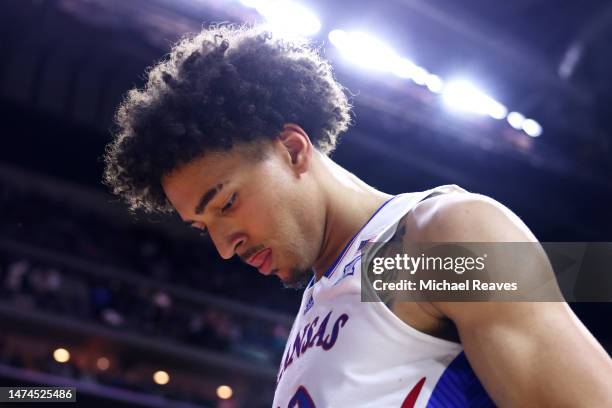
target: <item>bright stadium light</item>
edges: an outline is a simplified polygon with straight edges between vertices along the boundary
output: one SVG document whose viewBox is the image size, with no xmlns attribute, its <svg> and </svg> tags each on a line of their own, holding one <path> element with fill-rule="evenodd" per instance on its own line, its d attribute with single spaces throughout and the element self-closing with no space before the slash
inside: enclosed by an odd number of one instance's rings
<svg viewBox="0 0 612 408">
<path fill-rule="evenodd" d="M 451 110 L 467 112 L 490 116 L 497 119 L 501 119 L 505 117 L 507 113 L 507 108 L 486 94 L 468 81 L 461 80 L 448 83 L 444 88 L 443 99 L 445 103 Z"/>
<path fill-rule="evenodd" d="M 438 76 L 417 65 L 412 61 L 399 55 L 388 45 L 371 35 L 357 31 L 346 31 L 337 29 L 328 34 L 329 40 L 338 50 L 341 55 L 355 65 L 371 69 L 392 73 L 398 77 L 412 80 L 415 84 L 426 86 L 428 90 L 434 93 L 441 94 L 445 106 L 450 110 L 458 112 L 465 112 L 488 116 L 497 120 L 506 119 L 513 128 L 523 131 L 530 136 L 536 137 L 542 134 L 542 128 L 536 121 L 526 118 L 518 112 L 509 112 L 507 107 L 467 80 L 459 79 L 447 82 Z M 241 0 L 247 2 L 256 0 Z"/>
<path fill-rule="evenodd" d="M 425 85 L 430 74 L 429 73 L 425 68 L 418 66 L 417 66 L 414 71 L 413 73 L 412 80 L 417 84 L 422 86 Z"/>
<path fill-rule="evenodd" d="M 153 374 L 153 380 L 156 384 L 161 385 L 165 385 L 169 383 L 170 378 L 169 374 L 165 371 L 161 370 L 157 371 Z"/>
<path fill-rule="evenodd" d="M 223 399 L 228 399 L 232 397 L 233 393 L 233 391 L 231 387 L 227 385 L 222 385 L 218 387 L 217 386 L 216 393 L 218 398 Z"/>
<path fill-rule="evenodd" d="M 488 113 L 491 118 L 499 120 L 505 119 L 508 113 L 508 110 L 504 105 L 500 103 L 495 101 L 495 104 L 492 104 L 491 107 L 490 111 Z"/>
<path fill-rule="evenodd" d="M 339 29 L 334 29 L 328 34 L 328 38 L 330 41 L 336 48 L 341 49 L 348 46 L 349 36 L 347 32 Z"/>
<path fill-rule="evenodd" d="M 363 32 L 357 31 L 348 32 L 341 30 L 334 30 L 329 33 L 328 37 L 330 41 L 339 51 L 343 57 L 355 64 L 370 69 L 385 71 L 392 71 L 399 58 L 395 51 L 383 42 L 376 38 Z"/>
<path fill-rule="evenodd" d="M 254 8 L 263 16 L 271 30 L 275 31 L 283 35 L 293 35 L 306 36 L 315 34 L 320 30 L 321 24 L 316 15 L 305 7 L 295 2 L 287 0 L 240 0 L 245 6 Z"/>
<path fill-rule="evenodd" d="M 64 348 L 57 348 L 53 353 L 53 357 L 57 362 L 61 363 L 65 363 L 69 361 L 70 359 L 70 354 L 68 350 Z"/>
<path fill-rule="evenodd" d="M 425 80 L 425 84 L 430 91 L 436 93 L 441 93 L 444 87 L 444 83 L 442 79 L 438 76 L 434 74 L 429 74 Z"/>
<path fill-rule="evenodd" d="M 528 135 L 532 137 L 537 137 L 541 135 L 542 133 L 542 128 L 540 124 L 534 120 L 532 119 L 527 119 L 523 121 L 522 126 L 522 130 Z"/>
<path fill-rule="evenodd" d="M 431 74 L 424 68 L 417 65 L 408 59 L 400 57 L 392 48 L 380 40 L 368 34 L 358 31 L 346 31 L 337 29 L 330 32 L 328 36 L 329 40 L 339 51 L 342 56 L 355 64 L 363 67 L 392 73 L 401 78 L 410 79 L 420 86 L 427 86 L 432 92 L 441 93 L 444 86 L 443 80 L 436 75 Z"/>
<path fill-rule="evenodd" d="M 107 370 L 110 366 L 110 362 L 108 358 L 104 357 L 101 357 L 97 359 L 96 364 L 97 368 L 102 371 L 103 371 Z"/>
<path fill-rule="evenodd" d="M 391 68 L 392 73 L 396 75 L 401 78 L 413 79 L 416 71 L 419 67 L 411 61 L 405 58 L 398 58 L 394 63 Z"/>
<path fill-rule="evenodd" d="M 517 112 L 510 112 L 507 116 L 507 120 L 508 122 L 514 129 L 521 130 L 525 119 L 524 115 L 521 114 Z"/>
</svg>

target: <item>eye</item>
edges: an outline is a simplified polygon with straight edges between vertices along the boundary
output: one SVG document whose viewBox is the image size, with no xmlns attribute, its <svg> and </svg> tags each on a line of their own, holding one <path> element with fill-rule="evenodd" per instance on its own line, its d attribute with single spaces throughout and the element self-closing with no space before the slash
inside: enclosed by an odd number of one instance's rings
<svg viewBox="0 0 612 408">
<path fill-rule="evenodd" d="M 207 228 L 202 224 L 198 222 L 191 224 L 191 227 L 196 229 L 199 230 L 199 235 L 203 237 L 208 237 L 209 235 Z"/>
<path fill-rule="evenodd" d="M 224 213 L 230 209 L 233 205 L 236 198 L 236 193 L 233 193 L 230 198 L 221 210 L 221 213 Z"/>
</svg>

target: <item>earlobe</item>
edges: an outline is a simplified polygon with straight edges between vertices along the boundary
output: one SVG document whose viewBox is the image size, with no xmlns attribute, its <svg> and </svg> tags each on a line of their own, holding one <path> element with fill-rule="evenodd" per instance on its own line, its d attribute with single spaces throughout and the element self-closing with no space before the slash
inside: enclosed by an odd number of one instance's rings
<svg viewBox="0 0 612 408">
<path fill-rule="evenodd" d="M 292 165 L 299 173 L 303 173 L 309 168 L 312 154 L 312 145 L 308 136 L 302 128 L 294 124 L 285 124 L 280 134 L 279 139 L 288 153 Z"/>
</svg>

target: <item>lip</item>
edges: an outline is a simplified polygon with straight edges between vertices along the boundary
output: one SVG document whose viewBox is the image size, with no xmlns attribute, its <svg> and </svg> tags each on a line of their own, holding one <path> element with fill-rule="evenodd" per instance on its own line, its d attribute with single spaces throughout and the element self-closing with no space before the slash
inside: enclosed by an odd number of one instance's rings
<svg viewBox="0 0 612 408">
<path fill-rule="evenodd" d="M 271 273 L 272 267 L 272 253 L 271 249 L 268 249 L 264 255 L 263 254 L 264 258 L 263 261 L 259 267 L 258 268 L 258 269 L 261 274 L 268 275 Z"/>
<path fill-rule="evenodd" d="M 249 265 L 259 269 L 265 263 L 266 259 L 271 251 L 271 249 L 267 248 L 264 249 L 258 252 L 249 258 L 246 262 Z"/>
</svg>

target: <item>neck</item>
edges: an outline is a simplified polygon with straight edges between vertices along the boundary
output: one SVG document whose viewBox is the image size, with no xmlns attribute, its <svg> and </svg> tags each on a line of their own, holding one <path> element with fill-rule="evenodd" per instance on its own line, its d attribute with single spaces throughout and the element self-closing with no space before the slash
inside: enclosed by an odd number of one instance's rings
<svg viewBox="0 0 612 408">
<path fill-rule="evenodd" d="M 322 245 L 318 257 L 313 266 L 317 282 L 341 253 L 344 248 L 358 231 L 362 228 L 380 206 L 393 196 L 379 191 L 364 182 L 357 177 L 340 166 L 324 155 L 320 155 L 319 164 L 324 177 L 321 178 L 326 198 L 326 210 L 324 234 Z"/>
</svg>

